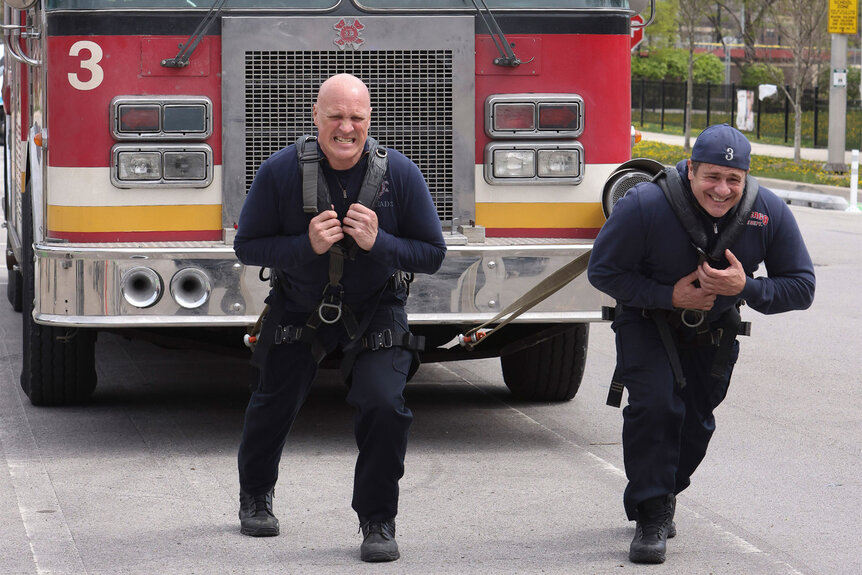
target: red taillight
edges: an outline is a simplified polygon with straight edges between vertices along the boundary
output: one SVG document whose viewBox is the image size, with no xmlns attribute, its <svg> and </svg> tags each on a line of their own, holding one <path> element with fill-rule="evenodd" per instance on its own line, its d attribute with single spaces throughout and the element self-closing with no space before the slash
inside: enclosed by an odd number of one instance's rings
<svg viewBox="0 0 862 575">
<path fill-rule="evenodd" d="M 160 106 L 154 105 L 123 105 L 119 107 L 119 123 L 118 127 L 119 131 L 124 133 L 145 132 L 158 132 L 160 129 L 160 119 L 161 111 Z"/>
<path fill-rule="evenodd" d="M 545 104 L 539 103 L 539 130 L 557 130 L 572 131 L 579 129 L 579 110 L 577 105 L 571 104 Z"/>
<path fill-rule="evenodd" d="M 509 104 L 497 103 L 494 107 L 494 129 L 502 131 L 517 130 L 535 130 L 535 116 L 533 104 L 527 103 L 517 103 Z"/>
</svg>

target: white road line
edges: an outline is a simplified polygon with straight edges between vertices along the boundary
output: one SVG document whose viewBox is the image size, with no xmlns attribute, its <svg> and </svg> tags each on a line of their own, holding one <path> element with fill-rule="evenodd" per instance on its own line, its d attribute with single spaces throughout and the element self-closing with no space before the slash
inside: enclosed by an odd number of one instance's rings
<svg viewBox="0 0 862 575">
<path fill-rule="evenodd" d="M 87 572 L 67 523 L 49 474 L 40 454 L 22 403 L 23 393 L 18 386 L 7 388 L 18 380 L 10 363 L 4 363 L 1 376 L 5 389 L 0 389 L 0 411 L 4 414 L 0 421 L 0 449 L 8 467 L 19 510 L 28 538 L 33 561 L 38 573 L 55 575 L 68 574 L 80 575 Z M 9 350 L 4 339 L 0 346 L 4 356 L 9 357 Z"/>
<path fill-rule="evenodd" d="M 757 546 L 742 537 L 731 532 L 716 522 L 709 519 L 687 506 L 678 505 L 676 509 L 681 509 L 708 523 L 711 527 L 717 531 L 722 538 L 745 553 L 755 553 L 762 554 L 772 560 L 775 564 L 787 569 L 790 575 L 805 575 L 790 564 L 771 554 L 764 551 Z M 597 463 L 598 467 L 617 477 L 626 478 L 625 471 L 582 446 L 572 441 L 558 432 L 548 427 L 517 408 L 499 399 L 502 404 L 561 441 L 570 445 L 582 451 Z M 485 392 L 461 375 L 449 368 L 446 364 L 440 363 L 438 366 L 447 371 L 454 377 L 476 389 Z"/>
</svg>

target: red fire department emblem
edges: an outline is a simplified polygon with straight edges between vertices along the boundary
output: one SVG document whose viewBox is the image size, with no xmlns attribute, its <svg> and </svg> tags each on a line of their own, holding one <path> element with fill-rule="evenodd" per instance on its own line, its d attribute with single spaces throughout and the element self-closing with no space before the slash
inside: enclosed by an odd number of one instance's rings
<svg viewBox="0 0 862 575">
<path fill-rule="evenodd" d="M 360 23 L 358 19 L 352 18 L 342 18 L 338 23 L 334 25 L 334 29 L 338 31 L 338 35 L 333 42 L 342 50 L 358 50 L 365 40 L 360 37 L 361 31 L 366 27 Z"/>
</svg>

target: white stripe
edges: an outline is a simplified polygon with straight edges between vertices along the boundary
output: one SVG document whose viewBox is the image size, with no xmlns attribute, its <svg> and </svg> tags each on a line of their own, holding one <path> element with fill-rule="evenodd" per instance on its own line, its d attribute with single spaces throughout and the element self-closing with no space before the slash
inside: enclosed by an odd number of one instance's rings
<svg viewBox="0 0 862 575">
<path fill-rule="evenodd" d="M 205 205 L 222 204 L 222 166 L 215 166 L 211 185 L 206 188 L 141 188 L 121 189 L 113 186 L 110 179 L 110 167 L 54 167 L 48 166 L 46 187 L 48 205 L 71 206 L 128 206 L 151 205 Z"/>
<path fill-rule="evenodd" d="M 529 185 L 489 185 L 484 178 L 484 167 L 480 165 L 475 166 L 476 202 L 501 203 L 593 203 L 601 202 L 603 187 L 608 177 L 618 168 L 620 164 L 587 164 L 585 168 L 585 178 L 580 184 L 550 185 L 541 184 Z"/>
</svg>

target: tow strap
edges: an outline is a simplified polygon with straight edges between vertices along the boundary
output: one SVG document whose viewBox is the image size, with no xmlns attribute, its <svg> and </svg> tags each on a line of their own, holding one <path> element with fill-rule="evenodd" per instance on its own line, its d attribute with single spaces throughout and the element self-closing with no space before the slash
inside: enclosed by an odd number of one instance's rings
<svg viewBox="0 0 862 575">
<path fill-rule="evenodd" d="M 476 347 L 481 341 L 497 331 L 516 318 L 559 290 L 579 276 L 587 269 L 591 250 L 591 248 L 541 281 L 491 319 L 473 328 L 464 334 L 460 334 L 445 344 L 437 347 L 441 349 L 450 349 L 458 345 L 470 350 Z M 492 329 L 486 326 L 497 324 Z"/>
</svg>

